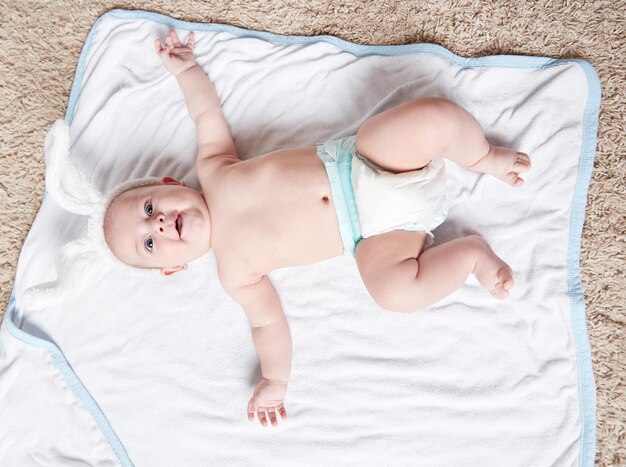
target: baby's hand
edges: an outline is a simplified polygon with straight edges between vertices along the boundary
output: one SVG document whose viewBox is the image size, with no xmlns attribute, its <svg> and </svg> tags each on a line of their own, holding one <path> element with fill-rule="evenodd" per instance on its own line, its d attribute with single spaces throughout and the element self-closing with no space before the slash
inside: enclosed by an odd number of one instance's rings
<svg viewBox="0 0 626 467">
<path fill-rule="evenodd" d="M 155 48 L 167 69 L 175 76 L 192 67 L 196 64 L 193 53 L 193 49 L 195 42 L 194 31 L 190 32 L 185 47 L 180 42 L 174 30 L 170 30 L 165 41 L 165 47 L 162 47 L 159 39 L 155 39 Z"/>
<path fill-rule="evenodd" d="M 287 419 L 287 414 L 283 402 L 287 389 L 287 383 L 282 381 L 271 380 L 263 378 L 261 382 L 256 387 L 253 395 L 248 404 L 248 421 L 254 421 L 254 412 L 256 412 L 260 422 L 263 426 L 267 426 L 266 410 L 272 425 L 277 426 L 276 408 L 283 419 Z"/>
</svg>

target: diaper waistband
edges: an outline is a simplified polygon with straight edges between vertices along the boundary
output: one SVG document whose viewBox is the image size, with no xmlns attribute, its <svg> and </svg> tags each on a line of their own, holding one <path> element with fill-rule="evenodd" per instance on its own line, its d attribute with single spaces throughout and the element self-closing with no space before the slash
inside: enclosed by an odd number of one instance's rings
<svg viewBox="0 0 626 467">
<path fill-rule="evenodd" d="M 356 135 L 343 138 L 327 142 L 317 147 L 317 154 L 324 163 L 328 176 L 333 197 L 345 254 L 354 256 L 356 245 L 362 238 L 359 226 L 357 206 L 353 191 L 351 178 L 352 160 L 355 150 Z"/>
</svg>

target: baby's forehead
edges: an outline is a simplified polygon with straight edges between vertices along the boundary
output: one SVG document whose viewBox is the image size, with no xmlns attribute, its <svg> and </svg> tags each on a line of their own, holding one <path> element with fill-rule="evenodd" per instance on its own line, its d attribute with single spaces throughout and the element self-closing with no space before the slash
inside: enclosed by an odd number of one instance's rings
<svg viewBox="0 0 626 467">
<path fill-rule="evenodd" d="M 125 208 L 132 204 L 139 198 L 145 195 L 149 194 L 151 187 L 137 187 L 126 191 L 122 193 L 115 198 L 110 205 L 109 210 L 114 211 Z"/>
<path fill-rule="evenodd" d="M 154 193 L 164 188 L 166 185 L 149 185 L 145 186 L 136 187 L 132 188 L 123 192 L 116 197 L 111 204 L 111 206 L 114 204 L 126 204 L 135 201 L 140 198 Z"/>
<path fill-rule="evenodd" d="M 116 197 L 110 204 L 107 210 L 107 213 L 105 217 L 105 224 L 110 223 L 113 218 L 116 218 L 134 209 L 136 205 L 142 197 L 146 196 L 155 191 L 156 185 L 136 187 L 123 192 Z"/>
<path fill-rule="evenodd" d="M 136 197 L 152 192 L 156 190 L 163 185 L 148 185 L 146 186 L 135 187 L 121 193 L 117 198 L 122 198 Z"/>
</svg>

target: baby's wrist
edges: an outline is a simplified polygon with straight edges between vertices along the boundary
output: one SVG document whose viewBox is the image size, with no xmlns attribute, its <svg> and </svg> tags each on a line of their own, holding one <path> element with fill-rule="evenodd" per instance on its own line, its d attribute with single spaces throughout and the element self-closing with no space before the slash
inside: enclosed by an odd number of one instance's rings
<svg viewBox="0 0 626 467">
<path fill-rule="evenodd" d="M 192 69 L 198 65 L 195 62 L 194 64 L 175 73 L 174 72 L 174 76 L 177 78 L 180 78 L 183 73 Z"/>
<path fill-rule="evenodd" d="M 262 378 L 272 384 L 281 385 L 288 385 L 288 381 L 287 380 L 277 379 L 264 378 L 266 377 Z"/>
</svg>

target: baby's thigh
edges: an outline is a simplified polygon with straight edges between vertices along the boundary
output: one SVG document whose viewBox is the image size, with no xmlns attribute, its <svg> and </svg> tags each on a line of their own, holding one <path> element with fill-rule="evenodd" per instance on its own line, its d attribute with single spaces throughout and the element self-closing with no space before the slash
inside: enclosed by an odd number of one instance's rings
<svg viewBox="0 0 626 467">
<path fill-rule="evenodd" d="M 356 135 L 356 148 L 359 153 L 380 167 L 388 171 L 397 173 L 415 170 L 425 166 L 432 160 L 444 156 L 457 108 L 453 102 L 439 97 L 419 97 L 372 116 L 362 124 Z"/>
<path fill-rule="evenodd" d="M 383 308 L 391 309 L 395 307 L 397 300 L 401 299 L 401 292 L 410 282 L 414 281 L 417 274 L 417 258 L 424 248 L 427 235 L 424 231 L 396 230 L 362 239 L 358 244 L 355 251 L 355 258 L 360 275 L 372 298 Z"/>
</svg>

